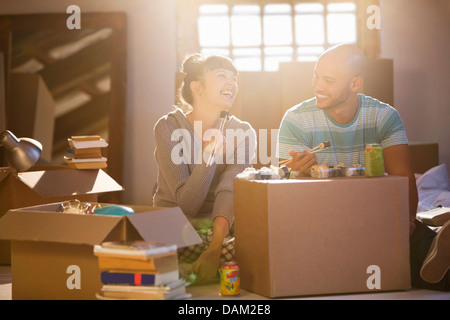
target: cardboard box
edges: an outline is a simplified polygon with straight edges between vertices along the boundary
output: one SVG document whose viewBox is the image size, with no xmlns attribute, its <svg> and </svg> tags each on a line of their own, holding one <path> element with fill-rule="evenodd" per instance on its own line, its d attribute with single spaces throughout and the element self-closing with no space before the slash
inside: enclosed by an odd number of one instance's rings
<svg viewBox="0 0 450 320">
<path fill-rule="evenodd" d="M 236 258 L 241 272 L 240 281 L 242 289 L 269 297 L 278 297 L 399 290 L 410 288 L 408 198 L 408 185 L 406 177 L 385 176 L 377 178 L 357 177 L 348 178 L 250 181 L 236 179 L 234 183 L 234 203 L 236 250 Z"/>
<path fill-rule="evenodd" d="M 179 208 L 161 208 L 141 206 L 129 206 L 137 213 L 125 216 L 81 215 L 56 212 L 61 203 L 43 205 L 10 210 L 0 221 L 0 237 L 4 239 L 10 239 L 12 246 L 12 299 L 95 299 L 95 294 L 101 290 L 100 272 L 97 258 L 93 252 L 93 246 L 104 241 L 121 240 L 136 240 L 157 241 L 169 244 L 176 244 L 179 248 L 200 243 L 201 239 Z M 80 284 L 78 289 L 75 284 Z"/>
<path fill-rule="evenodd" d="M 33 168 L 29 171 L 17 173 L 13 173 L 11 169 L 7 167 L 0 168 L 0 218 L 10 209 L 18 208 L 47 203 L 60 202 L 72 199 L 77 199 L 81 201 L 97 201 L 98 194 L 107 192 L 120 191 L 124 189 L 119 184 L 102 170 L 81 170 L 69 169 L 64 166 L 43 166 Z M 10 264 L 10 247 L 8 241 L 0 241 L 0 264 Z"/>
</svg>

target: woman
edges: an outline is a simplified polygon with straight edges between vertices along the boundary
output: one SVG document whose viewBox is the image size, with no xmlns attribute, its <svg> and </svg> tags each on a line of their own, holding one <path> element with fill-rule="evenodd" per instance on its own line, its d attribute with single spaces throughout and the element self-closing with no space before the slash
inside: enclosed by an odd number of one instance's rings
<svg viewBox="0 0 450 320">
<path fill-rule="evenodd" d="M 152 202 L 157 206 L 168 207 L 179 206 L 203 240 L 203 244 L 179 250 L 179 257 L 181 262 L 193 263 L 192 268 L 197 277 L 197 282 L 207 281 L 216 276 L 220 263 L 234 259 L 234 239 L 231 232 L 233 224 L 233 179 L 249 165 L 255 153 L 256 143 L 256 135 L 251 125 L 232 116 L 224 117 L 224 112 L 232 106 L 238 90 L 237 81 L 238 72 L 230 59 L 218 55 L 205 56 L 194 53 L 183 62 L 182 73 L 186 76 L 178 93 L 181 106 L 159 119 L 154 128 L 156 144 L 155 155 L 158 166 L 158 186 Z M 215 161 L 208 162 L 211 156 Z"/>
</svg>

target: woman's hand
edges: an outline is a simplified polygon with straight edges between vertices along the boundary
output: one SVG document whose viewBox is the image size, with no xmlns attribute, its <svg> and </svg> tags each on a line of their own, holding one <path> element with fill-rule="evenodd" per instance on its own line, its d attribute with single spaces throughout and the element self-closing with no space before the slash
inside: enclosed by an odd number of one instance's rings
<svg viewBox="0 0 450 320">
<path fill-rule="evenodd" d="M 210 129 L 214 133 L 211 137 L 209 134 L 210 133 L 206 134 L 206 138 L 210 138 L 209 143 L 204 145 L 203 151 L 204 159 L 208 159 L 213 155 L 215 159 L 215 161 L 220 163 L 219 158 L 222 157 L 225 152 L 226 148 L 226 141 L 225 136 L 220 130 L 216 129 Z"/>
<path fill-rule="evenodd" d="M 193 271 L 197 276 L 197 282 L 200 283 L 211 279 L 216 276 L 218 269 L 220 266 L 220 258 L 224 240 L 227 233 L 229 229 L 229 224 L 227 219 L 221 216 L 219 216 L 214 219 L 213 226 L 213 231 L 211 243 L 208 247 L 193 264 Z"/>
<path fill-rule="evenodd" d="M 220 263 L 221 248 L 215 249 L 210 247 L 204 251 L 193 265 L 193 271 L 197 276 L 196 283 L 201 283 L 209 280 L 215 277 Z"/>
</svg>

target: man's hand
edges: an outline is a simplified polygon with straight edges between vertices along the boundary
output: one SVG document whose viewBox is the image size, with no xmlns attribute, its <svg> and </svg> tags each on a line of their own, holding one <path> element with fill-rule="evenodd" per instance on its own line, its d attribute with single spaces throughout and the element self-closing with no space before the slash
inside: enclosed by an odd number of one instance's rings
<svg viewBox="0 0 450 320">
<path fill-rule="evenodd" d="M 289 150 L 289 155 L 293 156 L 292 157 L 285 165 L 294 171 L 298 171 L 304 175 L 310 176 L 310 171 L 312 166 L 317 164 L 317 158 L 315 154 L 310 152 L 309 150 L 306 150 L 302 152 L 298 152 L 291 150 Z"/>
</svg>

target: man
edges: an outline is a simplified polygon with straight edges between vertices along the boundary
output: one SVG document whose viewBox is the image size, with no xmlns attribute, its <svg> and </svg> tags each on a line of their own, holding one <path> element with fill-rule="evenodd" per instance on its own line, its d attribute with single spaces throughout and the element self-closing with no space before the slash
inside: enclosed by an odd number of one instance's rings
<svg viewBox="0 0 450 320">
<path fill-rule="evenodd" d="M 405 176 L 409 178 L 409 194 L 411 249 L 411 270 L 413 286 L 448 290 L 450 286 L 450 276 L 445 274 L 450 264 L 450 255 L 444 251 L 450 252 L 450 223 L 444 226 L 438 238 L 442 244 L 433 244 L 433 248 L 438 248 L 437 253 L 431 253 L 426 257 L 435 233 L 415 219 L 418 201 L 416 182 L 410 160 L 407 137 L 401 117 L 394 108 L 373 98 L 358 93 L 363 86 L 363 81 L 366 70 L 366 59 L 359 47 L 349 44 L 342 44 L 329 49 L 320 56 L 316 64 L 312 84 L 316 96 L 293 107 L 286 112 L 280 126 L 277 151 L 279 159 L 289 159 L 287 166 L 303 175 L 309 175 L 311 167 L 315 164 L 335 165 L 342 162 L 347 166 L 359 164 L 364 165 L 364 145 L 371 143 L 378 143 L 383 147 L 385 170 L 390 175 Z M 330 148 L 317 153 L 311 153 L 310 150 L 324 141 L 330 141 Z M 422 278 L 419 274 L 422 269 Z"/>
</svg>

